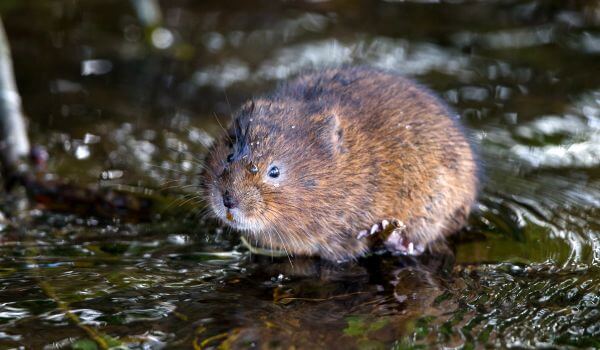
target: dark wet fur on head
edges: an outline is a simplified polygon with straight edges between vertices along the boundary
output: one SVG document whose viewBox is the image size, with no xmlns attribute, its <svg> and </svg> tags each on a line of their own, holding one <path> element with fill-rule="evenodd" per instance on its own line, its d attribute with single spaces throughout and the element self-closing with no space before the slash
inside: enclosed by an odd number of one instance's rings
<svg viewBox="0 0 600 350">
<path fill-rule="evenodd" d="M 472 147 L 451 110 L 424 88 L 398 75 L 375 69 L 359 67 L 327 70 L 303 74 L 290 82 L 283 84 L 271 95 L 256 99 L 243 105 L 230 126 L 229 135 L 218 140 L 208 155 L 204 179 L 207 199 L 215 215 L 229 225 L 240 230 L 253 243 L 297 255 L 318 255 L 332 260 L 354 258 L 370 250 L 368 241 L 356 239 L 357 232 L 385 219 L 398 218 L 407 225 L 407 234 L 413 242 L 428 245 L 462 228 L 476 196 L 478 167 Z M 228 221 L 223 196 L 227 193 L 233 221 Z M 278 167 L 281 176 L 272 179 L 268 174 L 271 167 Z"/>
<path fill-rule="evenodd" d="M 254 103 L 252 102 L 250 106 L 248 111 L 243 111 L 239 116 L 234 119 L 233 125 L 234 135 L 230 135 L 230 139 L 235 143 L 232 146 L 233 150 L 232 155 L 232 160 L 239 160 L 250 155 L 250 144 L 249 140 L 250 120 L 250 115 L 254 109 Z"/>
</svg>

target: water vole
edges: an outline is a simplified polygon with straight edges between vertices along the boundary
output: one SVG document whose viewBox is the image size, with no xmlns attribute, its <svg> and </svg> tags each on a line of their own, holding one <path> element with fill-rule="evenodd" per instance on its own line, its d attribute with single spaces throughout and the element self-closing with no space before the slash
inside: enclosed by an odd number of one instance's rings
<svg viewBox="0 0 600 350">
<path fill-rule="evenodd" d="M 478 168 L 472 148 L 457 120 L 457 116 L 427 90 L 396 74 L 370 68 L 357 67 L 326 70 L 304 74 L 276 89 L 271 95 L 246 102 L 235 115 L 227 134 L 218 140 L 208 154 L 204 176 L 205 197 L 216 217 L 239 231 L 251 241 L 268 248 L 284 250 L 293 255 L 316 255 L 332 260 L 355 258 L 368 252 L 373 242 L 372 236 L 393 223 L 395 228 L 383 241 L 390 250 L 410 254 L 420 252 L 430 244 L 460 229 L 464 224 L 476 197 Z"/>
</svg>

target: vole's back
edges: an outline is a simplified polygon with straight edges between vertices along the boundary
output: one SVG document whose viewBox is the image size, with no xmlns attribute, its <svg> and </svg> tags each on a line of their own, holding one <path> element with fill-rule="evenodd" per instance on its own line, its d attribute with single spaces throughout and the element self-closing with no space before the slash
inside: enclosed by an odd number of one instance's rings
<svg viewBox="0 0 600 350">
<path fill-rule="evenodd" d="M 369 187 L 370 208 L 365 207 L 365 212 L 372 211 L 375 220 L 396 218 L 405 223 L 415 244 L 429 242 L 460 229 L 464 224 L 475 198 L 478 185 L 478 165 L 472 147 L 458 120 L 458 116 L 428 90 L 401 76 L 380 70 L 359 68 L 329 70 L 302 76 L 283 89 L 280 96 L 291 98 L 303 97 L 312 108 L 330 110 L 338 116 L 344 134 L 342 142 L 347 152 L 339 152 L 342 171 L 339 176 L 348 187 Z"/>
</svg>

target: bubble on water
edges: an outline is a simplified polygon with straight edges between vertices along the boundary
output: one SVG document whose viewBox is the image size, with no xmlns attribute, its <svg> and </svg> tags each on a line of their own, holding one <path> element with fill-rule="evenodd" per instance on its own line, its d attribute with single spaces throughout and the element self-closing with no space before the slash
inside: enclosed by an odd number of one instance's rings
<svg viewBox="0 0 600 350">
<path fill-rule="evenodd" d="M 193 163 L 190 161 L 184 160 L 186 161 L 182 161 L 180 164 L 182 170 L 187 171 L 191 170 L 193 166 Z"/>
<path fill-rule="evenodd" d="M 93 144 L 98 143 L 101 141 L 101 137 L 93 134 L 87 133 L 84 135 L 83 142 L 86 144 Z"/>
<path fill-rule="evenodd" d="M 208 50 L 208 51 L 212 52 L 216 52 L 220 50 L 224 47 L 226 41 L 223 35 L 217 32 L 211 32 L 205 34 L 202 39 L 203 43 Z"/>
<path fill-rule="evenodd" d="M 113 69 L 113 65 L 111 61 L 104 59 L 94 59 L 90 60 L 85 60 L 81 62 L 81 76 L 97 75 L 101 75 L 109 73 Z"/>
<path fill-rule="evenodd" d="M 124 174 L 125 173 L 121 170 L 115 170 L 107 170 L 102 172 L 101 175 L 101 179 L 104 180 L 111 180 L 121 178 Z"/>
<path fill-rule="evenodd" d="M 174 42 L 175 38 L 172 32 L 168 29 L 161 27 L 154 29 L 151 35 L 151 39 L 152 43 L 156 48 L 161 49 L 166 49 L 172 46 Z"/>
<path fill-rule="evenodd" d="M 74 153 L 76 158 L 82 160 L 80 159 L 85 159 L 89 157 L 91 153 L 90 148 L 86 145 L 79 145 L 75 148 L 75 152 Z"/>
</svg>

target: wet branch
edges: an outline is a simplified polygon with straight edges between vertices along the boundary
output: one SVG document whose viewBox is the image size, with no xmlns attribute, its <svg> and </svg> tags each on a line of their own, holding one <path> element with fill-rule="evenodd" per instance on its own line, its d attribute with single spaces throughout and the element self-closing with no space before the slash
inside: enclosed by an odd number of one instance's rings
<svg viewBox="0 0 600 350">
<path fill-rule="evenodd" d="M 1 18 L 0 21 L 0 157 L 5 175 L 16 170 L 20 161 L 30 153 L 30 146 L 26 131 L 25 120 L 23 115 L 20 96 L 17 89 L 13 72 L 13 66 L 10 49 L 5 30 Z"/>
</svg>

